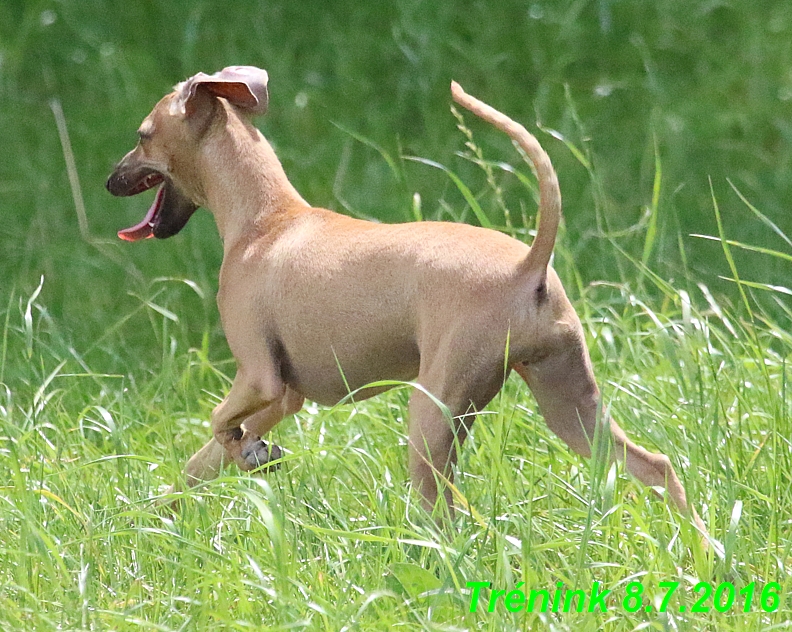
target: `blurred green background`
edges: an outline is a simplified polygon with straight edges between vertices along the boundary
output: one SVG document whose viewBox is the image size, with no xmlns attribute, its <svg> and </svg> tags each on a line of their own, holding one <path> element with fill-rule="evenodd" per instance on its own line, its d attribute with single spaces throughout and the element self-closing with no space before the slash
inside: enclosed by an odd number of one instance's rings
<svg viewBox="0 0 792 632">
<path fill-rule="evenodd" d="M 409 221 L 418 192 L 423 217 L 475 221 L 460 194 L 442 171 L 401 158 L 414 155 L 441 162 L 461 175 L 474 192 L 486 189 L 482 171 L 456 155 L 466 142 L 449 110 L 450 79 L 536 130 L 535 123 L 557 131 L 591 163 L 591 171 L 559 140 L 537 130 L 559 173 L 565 204 L 566 231 L 560 243 L 581 272 L 583 285 L 598 280 L 624 281 L 614 245 L 641 259 L 658 172 L 657 231 L 648 263 L 662 275 L 703 282 L 729 297 L 737 295 L 732 285 L 717 278 L 729 273 L 719 244 L 688 236 L 692 233 L 716 234 L 712 194 L 718 199 L 728 237 L 789 252 L 789 246 L 753 214 L 728 183 L 791 235 L 792 172 L 792 5 L 784 1 L 595 0 L 467 2 L 263 2 L 45 0 L 3 0 L 0 9 L 0 307 L 20 314 L 43 275 L 41 328 L 98 367 L 118 371 L 163 352 L 152 310 L 170 310 L 187 325 L 177 331 L 188 345 L 207 344 L 219 357 L 226 357 L 212 296 L 222 252 L 210 214 L 198 212 L 182 234 L 166 242 L 121 243 L 114 232 L 141 219 L 150 198 L 113 199 L 103 188 L 114 163 L 133 146 L 137 124 L 172 85 L 198 71 L 212 72 L 230 64 L 255 64 L 270 73 L 271 110 L 258 124 L 274 145 L 295 185 L 311 203 L 382 221 Z M 789 264 L 784 259 L 737 253 L 740 272 L 747 279 L 785 285 Z M 503 135 L 467 118 L 488 159 L 516 161 L 513 149 Z M 505 202 L 518 222 L 535 211 L 516 178 L 502 175 Z M 79 181 L 71 184 L 56 114 L 62 110 Z M 481 203 L 497 225 L 504 221 L 496 201 L 484 194 Z M 79 229 L 79 195 L 83 199 L 88 235 Z M 200 293 L 185 285 L 158 278 L 192 279 Z M 6 378 L 20 358 L 7 358 Z"/>
</svg>

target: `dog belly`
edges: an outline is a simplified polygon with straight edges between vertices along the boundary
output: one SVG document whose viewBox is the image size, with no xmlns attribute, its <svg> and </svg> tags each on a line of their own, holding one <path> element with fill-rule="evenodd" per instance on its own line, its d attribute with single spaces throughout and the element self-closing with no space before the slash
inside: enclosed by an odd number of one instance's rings
<svg viewBox="0 0 792 632">
<path fill-rule="evenodd" d="M 282 369 L 284 382 L 308 399 L 323 405 L 332 406 L 359 389 L 352 398 L 362 400 L 386 391 L 391 386 L 380 386 L 362 389 L 367 384 L 387 380 L 408 381 L 417 377 L 419 365 L 419 353 L 414 343 L 406 343 L 362 349 L 358 347 L 353 349 L 342 346 L 327 346 L 323 351 L 314 347 L 309 355 L 297 350 L 291 355 L 287 347 Z"/>
</svg>

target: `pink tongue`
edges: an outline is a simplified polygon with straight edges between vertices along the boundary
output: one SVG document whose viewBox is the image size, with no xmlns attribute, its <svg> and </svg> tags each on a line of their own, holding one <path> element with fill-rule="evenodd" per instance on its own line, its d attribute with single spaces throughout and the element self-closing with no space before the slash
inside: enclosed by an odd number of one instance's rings
<svg viewBox="0 0 792 632">
<path fill-rule="evenodd" d="M 164 193 L 164 186 L 160 186 L 155 199 L 142 221 L 136 225 L 118 232 L 118 237 L 124 240 L 132 242 L 153 237 L 153 220 L 160 207 Z"/>
</svg>

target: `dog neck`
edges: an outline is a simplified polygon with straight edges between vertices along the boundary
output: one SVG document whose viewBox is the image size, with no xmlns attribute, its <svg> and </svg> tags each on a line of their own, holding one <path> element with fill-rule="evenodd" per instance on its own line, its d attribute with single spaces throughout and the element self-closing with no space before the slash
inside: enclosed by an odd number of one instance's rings
<svg viewBox="0 0 792 632">
<path fill-rule="evenodd" d="M 226 252 L 242 239 L 247 240 L 265 233 L 273 215 L 291 209 L 309 206 L 289 181 L 273 149 L 261 133 L 249 122 L 238 115 L 231 106 L 224 104 L 227 115 L 222 127 L 210 133 L 204 144 L 202 165 L 200 179 L 203 185 L 200 195 L 204 206 L 213 213 Z"/>
</svg>

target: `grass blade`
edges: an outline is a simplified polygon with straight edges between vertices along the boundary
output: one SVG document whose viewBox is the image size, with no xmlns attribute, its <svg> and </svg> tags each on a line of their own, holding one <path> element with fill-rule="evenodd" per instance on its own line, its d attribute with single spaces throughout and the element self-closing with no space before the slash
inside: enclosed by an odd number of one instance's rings
<svg viewBox="0 0 792 632">
<path fill-rule="evenodd" d="M 405 156 L 405 159 L 423 164 L 440 170 L 447 174 L 452 181 L 463 196 L 473 212 L 481 226 L 487 228 L 492 228 L 492 223 L 482 209 L 480 205 L 471 191 L 455 173 L 440 163 L 424 158 L 413 156 Z"/>
</svg>

